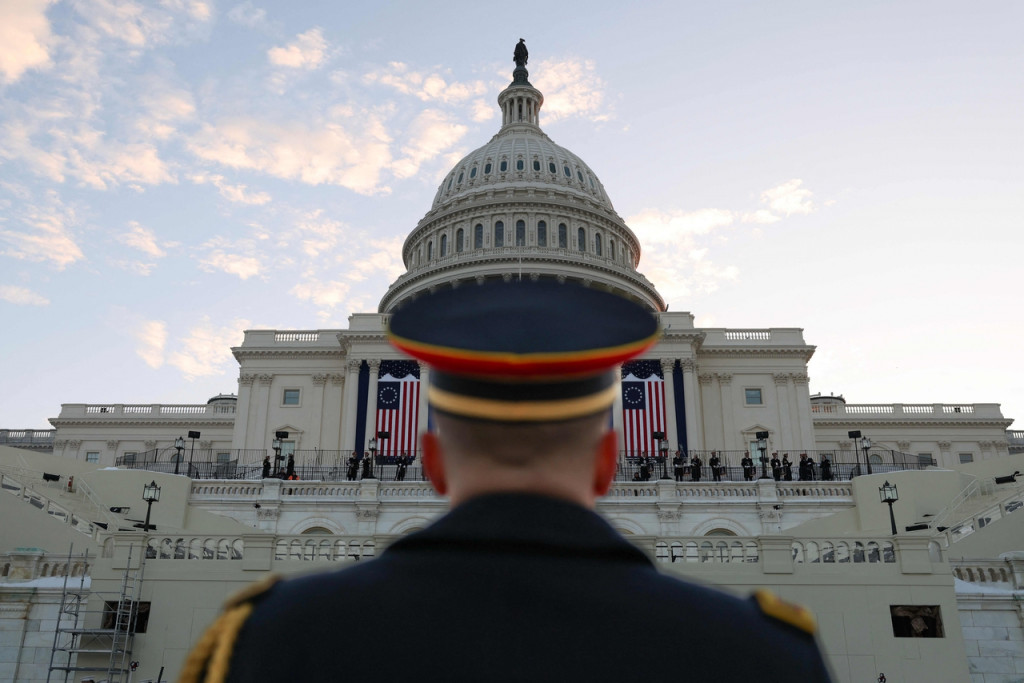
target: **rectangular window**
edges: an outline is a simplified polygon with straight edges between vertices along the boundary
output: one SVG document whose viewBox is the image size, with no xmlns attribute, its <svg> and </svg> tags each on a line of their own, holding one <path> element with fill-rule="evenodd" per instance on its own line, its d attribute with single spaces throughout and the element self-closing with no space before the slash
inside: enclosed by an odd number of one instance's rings
<svg viewBox="0 0 1024 683">
<path fill-rule="evenodd" d="M 760 388 L 745 388 L 745 401 L 746 405 L 763 405 L 762 392 Z"/>
<path fill-rule="evenodd" d="M 918 463 L 923 466 L 934 465 L 934 461 L 931 453 L 917 453 Z"/>
<path fill-rule="evenodd" d="M 284 389 L 283 394 L 282 405 L 291 406 L 298 406 L 300 403 L 300 389 Z"/>
<path fill-rule="evenodd" d="M 123 610 L 119 615 L 119 601 L 104 601 L 104 605 L 101 624 L 101 628 L 112 630 L 116 628 L 123 631 L 129 630 L 130 621 L 134 621 L 132 632 L 137 633 L 146 633 L 150 611 L 151 602 L 142 602 L 122 603 Z"/>
<path fill-rule="evenodd" d="M 136 462 L 137 452 L 125 452 L 123 458 L 123 463 L 126 465 L 131 465 Z"/>
<path fill-rule="evenodd" d="M 86 452 L 86 461 L 89 463 L 98 463 L 99 457 L 99 452 Z"/>
<path fill-rule="evenodd" d="M 970 463 L 974 461 L 974 457 L 972 453 L 959 453 L 959 460 L 961 464 Z"/>
<path fill-rule="evenodd" d="M 281 441 L 281 455 L 286 458 L 289 455 L 295 453 L 295 441 Z"/>
<path fill-rule="evenodd" d="M 230 452 L 218 452 L 216 455 L 216 461 L 219 463 L 225 463 L 230 461 L 231 457 Z"/>
<path fill-rule="evenodd" d="M 940 606 L 936 605 L 890 605 L 890 613 L 894 637 L 901 638 L 943 638 L 944 634 Z"/>
</svg>

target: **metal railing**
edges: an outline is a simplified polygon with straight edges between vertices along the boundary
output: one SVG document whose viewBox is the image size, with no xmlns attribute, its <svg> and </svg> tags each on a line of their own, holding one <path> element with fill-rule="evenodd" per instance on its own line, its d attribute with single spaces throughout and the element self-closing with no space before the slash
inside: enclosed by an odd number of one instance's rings
<svg viewBox="0 0 1024 683">
<path fill-rule="evenodd" d="M 386 481 L 425 481 L 419 451 L 411 452 L 402 477 L 400 456 L 375 455 L 367 468 L 368 454 L 352 450 L 298 450 L 292 454 L 295 467 L 289 468 L 287 454 L 277 458 L 272 450 L 256 449 L 211 450 L 199 449 L 192 452 L 186 447 L 177 463 L 175 450 L 166 448 L 150 450 L 133 456 L 120 456 L 114 466 L 189 476 L 194 479 L 257 480 L 264 478 L 264 458 L 268 463 L 267 476 L 282 479 L 294 478 L 305 481 L 354 481 L 371 478 Z M 831 450 L 779 453 L 780 462 L 783 454 L 791 457 L 789 475 L 781 466 L 776 475 L 769 463 L 767 469 L 768 477 L 783 481 L 846 481 L 863 474 L 923 469 L 934 464 L 932 460 L 921 460 L 918 456 L 885 449 L 871 449 L 868 454 L 872 466 L 867 466 L 862 452 Z M 758 454 L 753 457 L 755 468 L 748 480 L 741 463 L 746 451 L 692 451 L 688 452 L 681 476 L 677 478 L 671 453 L 665 461 L 658 455 L 645 459 L 641 456 L 620 451 L 615 481 L 653 481 L 661 479 L 675 479 L 679 481 L 750 481 L 763 477 Z M 799 479 L 799 457 L 807 454 L 814 464 L 808 479 Z M 709 463 L 714 456 L 720 460 L 717 478 Z M 699 475 L 691 464 L 696 456 L 702 461 Z M 823 458 L 829 462 L 828 468 L 822 467 Z"/>
</svg>

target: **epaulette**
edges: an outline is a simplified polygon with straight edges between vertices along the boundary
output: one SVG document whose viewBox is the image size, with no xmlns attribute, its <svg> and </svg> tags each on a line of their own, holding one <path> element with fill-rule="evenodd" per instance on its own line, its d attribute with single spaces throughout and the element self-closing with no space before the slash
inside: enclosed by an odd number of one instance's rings
<svg viewBox="0 0 1024 683">
<path fill-rule="evenodd" d="M 223 683 L 226 679 L 232 653 L 243 624 L 253 611 L 254 604 L 264 597 L 282 578 L 277 575 L 270 575 L 264 579 L 242 589 L 227 600 L 223 612 L 205 632 L 188 655 L 179 678 L 179 683 Z"/>
<path fill-rule="evenodd" d="M 766 615 L 796 628 L 814 636 L 817 627 L 816 620 L 812 612 L 805 607 L 782 600 L 778 595 L 766 589 L 760 589 L 754 592 L 754 600 L 761 611 Z"/>
</svg>

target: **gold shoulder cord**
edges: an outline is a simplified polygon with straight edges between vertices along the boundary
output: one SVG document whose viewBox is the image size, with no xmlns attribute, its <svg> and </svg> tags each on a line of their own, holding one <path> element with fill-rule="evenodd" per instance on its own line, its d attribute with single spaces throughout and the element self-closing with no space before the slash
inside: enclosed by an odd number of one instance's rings
<svg viewBox="0 0 1024 683">
<path fill-rule="evenodd" d="M 765 589 L 761 589 L 754 592 L 756 602 L 761 611 L 768 616 L 788 624 L 811 635 L 815 634 L 817 628 L 815 616 L 805 607 L 784 601 L 771 591 Z"/>
<path fill-rule="evenodd" d="M 227 601 L 226 610 L 205 632 L 188 656 L 179 677 L 179 683 L 223 683 L 226 679 L 234 647 L 243 624 L 253 611 L 253 606 L 250 601 L 261 596 L 281 579 L 277 576 L 272 576 L 244 589 Z"/>
</svg>

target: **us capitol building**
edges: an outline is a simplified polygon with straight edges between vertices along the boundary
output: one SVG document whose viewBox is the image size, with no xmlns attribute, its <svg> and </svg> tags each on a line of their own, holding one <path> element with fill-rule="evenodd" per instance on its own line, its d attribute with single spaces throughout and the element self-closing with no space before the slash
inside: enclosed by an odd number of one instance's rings
<svg viewBox="0 0 1024 683">
<path fill-rule="evenodd" d="M 815 349 L 797 328 L 744 329 L 696 328 L 691 313 L 670 311 L 653 283 L 637 271 L 642 245 L 616 211 L 600 179 L 580 157 L 553 142 L 540 128 L 543 94 L 530 83 L 520 50 L 512 82 L 498 96 L 502 125 L 492 139 L 462 159 L 443 179 L 430 208 L 406 238 L 401 254 L 407 269 L 384 293 L 376 313 L 354 313 L 346 330 L 250 330 L 233 353 L 239 365 L 238 391 L 195 405 L 63 404 L 49 435 L 0 429 L 0 616 L 0 680 L 29 681 L 174 680 L 187 652 L 230 593 L 268 574 L 330 569 L 373 557 L 397 537 L 422 528 L 447 508 L 418 469 L 418 435 L 432 426 L 423 385 L 430 373 L 389 346 L 384 332 L 391 312 L 427 290 L 475 286 L 491 278 L 571 280 L 636 300 L 660 318 L 664 335 L 645 357 L 622 367 L 623 389 L 611 413 L 621 450 L 619 477 L 598 509 L 614 526 L 653 557 L 663 570 L 743 594 L 762 585 L 811 608 L 818 617 L 822 646 L 837 681 L 985 681 L 1024 681 L 1024 513 L 1024 477 L 1024 432 L 1012 431 L 998 404 L 849 404 L 840 396 L 811 396 L 806 366 Z M 677 653 L 645 653 L 639 633 L 619 645 L 638 648 L 638 659 Z M 703 657 L 733 657 L 743 646 L 735 642 Z M 804 454 L 816 464 L 801 481 L 798 462 Z M 756 464 L 752 478 L 741 466 L 748 454 Z M 358 613 L 337 618 L 357 629 Z M 773 459 L 791 461 L 791 478 Z M 675 455 L 686 458 L 685 470 L 672 466 Z"/>
</svg>

